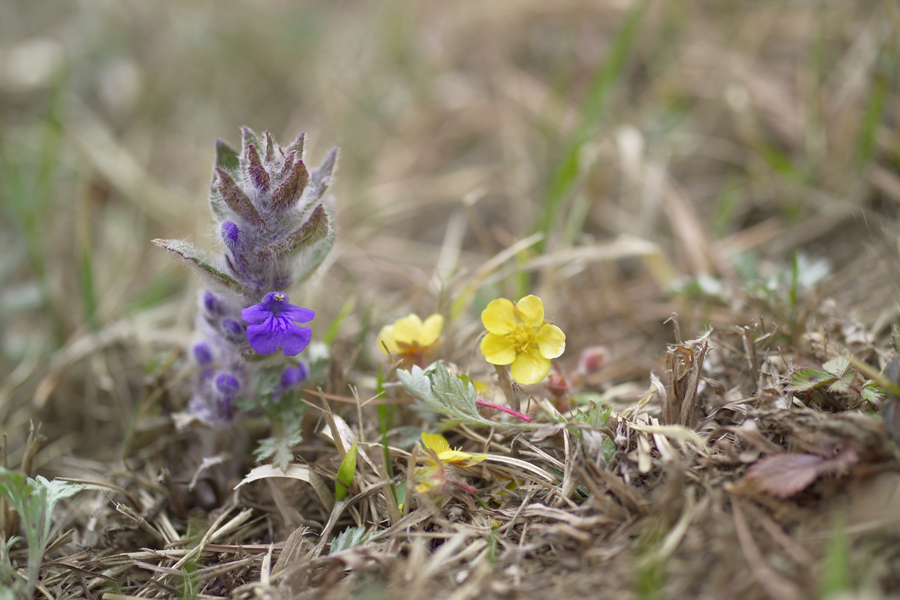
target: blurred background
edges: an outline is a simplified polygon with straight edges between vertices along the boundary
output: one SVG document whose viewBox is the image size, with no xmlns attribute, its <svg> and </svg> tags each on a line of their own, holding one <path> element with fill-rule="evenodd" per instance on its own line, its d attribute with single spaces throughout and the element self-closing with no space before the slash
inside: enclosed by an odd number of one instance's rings
<svg viewBox="0 0 900 600">
<path fill-rule="evenodd" d="M 677 310 L 685 336 L 706 326 L 729 327 L 787 310 L 802 315 L 796 291 L 811 290 L 812 303 L 829 296 L 877 336 L 896 322 L 898 204 L 900 200 L 899 6 L 894 2 L 461 0 L 315 1 L 57 1 L 0 3 L 0 423 L 16 437 L 38 413 L 56 438 L 46 458 L 77 448 L 110 426 L 121 432 L 147 384 L 191 337 L 196 284 L 184 268 L 149 243 L 152 238 L 185 238 L 216 252 L 206 201 L 217 137 L 239 146 L 242 124 L 286 142 L 307 131 L 307 163 L 317 164 L 333 145 L 341 148 L 335 183 L 341 230 L 326 273 L 295 293 L 318 313 L 313 332 L 321 337 L 342 309 L 347 316 L 336 339 L 350 379 L 365 385 L 379 359 L 373 337 L 380 326 L 414 310 L 425 316 L 438 309 L 450 316 L 461 362 L 469 361 L 480 310 L 491 297 L 541 294 L 551 318 L 569 333 L 570 362 L 587 346 L 605 345 L 609 357 L 594 385 L 645 379 L 674 337 L 666 318 Z"/>
</svg>

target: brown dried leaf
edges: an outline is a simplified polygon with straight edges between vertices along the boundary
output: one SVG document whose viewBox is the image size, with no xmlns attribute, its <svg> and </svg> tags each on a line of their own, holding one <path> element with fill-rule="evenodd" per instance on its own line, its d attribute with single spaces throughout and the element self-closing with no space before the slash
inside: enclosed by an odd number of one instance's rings
<svg viewBox="0 0 900 600">
<path fill-rule="evenodd" d="M 846 446 L 838 455 L 831 459 L 826 459 L 814 454 L 789 453 L 769 456 L 761 460 L 751 467 L 746 476 L 747 482 L 778 498 L 785 499 L 798 493 L 810 485 L 819 477 L 828 474 L 840 472 L 858 462 L 858 453 L 850 446 Z"/>
</svg>

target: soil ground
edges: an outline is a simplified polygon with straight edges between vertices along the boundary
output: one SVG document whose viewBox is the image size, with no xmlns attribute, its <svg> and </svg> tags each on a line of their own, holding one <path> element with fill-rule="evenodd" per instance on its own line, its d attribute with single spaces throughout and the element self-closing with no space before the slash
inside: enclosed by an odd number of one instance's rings
<svg viewBox="0 0 900 600">
<path fill-rule="evenodd" d="M 900 410 L 897 395 L 898 208 L 900 204 L 900 8 L 892 2 L 456 1 L 191 3 L 164 0 L 141 3 L 7 3 L 0 6 L 0 376 L 0 425 L 7 468 L 82 483 L 87 489 L 57 504 L 36 598 L 564 598 L 884 598 L 900 596 Z M 206 201 L 217 136 L 237 144 L 242 124 L 286 142 L 306 130 L 311 165 L 341 147 L 333 192 L 339 215 L 338 241 L 320 274 L 291 295 L 317 312 L 313 336 L 330 344 L 328 374 L 310 383 L 303 440 L 292 447 L 293 460 L 320 483 L 270 475 L 237 486 L 257 466 L 251 450 L 271 432 L 263 419 L 243 416 L 226 429 L 179 425 L 196 371 L 188 358 L 199 287 L 185 269 L 149 243 L 154 238 L 185 238 L 216 251 Z M 412 492 L 419 434 L 438 427 L 396 386 L 372 405 L 380 377 L 397 378 L 375 341 L 380 328 L 411 312 L 447 316 L 435 357 L 469 375 L 492 401 L 506 403 L 503 382 L 477 351 L 481 312 L 493 298 L 542 297 L 548 318 L 566 332 L 566 352 L 555 364 L 553 380 L 518 390 L 519 402 L 541 427 L 514 431 L 505 415 L 483 413 L 495 426 L 460 424 L 443 431 L 452 446 L 489 459 L 453 474 L 472 488 L 436 497 Z M 321 434 L 324 423 L 345 424 L 363 452 L 347 501 L 334 504 L 334 482 L 346 448 Z M 20 541 L 3 557 L 25 577 L 28 546 Z M 3 535 L 20 535 L 18 519 L 3 505 Z"/>
</svg>

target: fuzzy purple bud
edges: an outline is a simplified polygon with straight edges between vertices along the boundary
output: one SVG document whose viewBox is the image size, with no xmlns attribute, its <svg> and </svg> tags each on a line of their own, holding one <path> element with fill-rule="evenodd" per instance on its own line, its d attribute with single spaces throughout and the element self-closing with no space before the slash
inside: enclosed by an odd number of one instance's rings
<svg viewBox="0 0 900 600">
<path fill-rule="evenodd" d="M 222 302 L 216 295 L 209 291 L 205 291 L 203 299 L 203 305 L 207 312 L 211 315 L 217 316 L 221 315 L 224 309 Z"/>
<path fill-rule="evenodd" d="M 281 375 L 279 387 L 284 390 L 289 389 L 298 385 L 307 379 L 308 373 L 306 366 L 302 363 L 299 363 L 297 367 L 287 367 Z"/>
<path fill-rule="evenodd" d="M 216 380 L 216 387 L 223 396 L 225 398 L 234 398 L 237 394 L 240 388 L 240 382 L 234 377 L 227 373 L 221 373 Z"/>
<path fill-rule="evenodd" d="M 233 252 L 237 252 L 242 247 L 241 240 L 241 233 L 238 227 L 234 222 L 227 221 L 222 224 L 221 231 L 221 235 L 227 247 Z"/>
<path fill-rule="evenodd" d="M 242 336 L 244 332 L 244 328 L 242 324 L 232 319 L 224 319 L 222 323 L 222 327 L 224 332 L 228 335 L 233 336 Z"/>
<path fill-rule="evenodd" d="M 196 343 L 193 348 L 194 357 L 198 364 L 202 366 L 208 365 L 214 361 L 214 355 L 209 345 L 204 342 Z"/>
</svg>

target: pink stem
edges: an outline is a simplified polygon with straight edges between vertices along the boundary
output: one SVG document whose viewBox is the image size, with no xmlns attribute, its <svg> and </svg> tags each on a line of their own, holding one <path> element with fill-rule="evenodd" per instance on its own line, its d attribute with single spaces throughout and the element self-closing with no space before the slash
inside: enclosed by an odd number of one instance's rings
<svg viewBox="0 0 900 600">
<path fill-rule="evenodd" d="M 529 416 L 509 408 L 477 398 L 476 399 L 476 404 L 483 407 L 498 410 L 504 412 L 520 419 L 526 422 L 531 422 L 533 418 Z"/>
<path fill-rule="evenodd" d="M 452 479 L 447 479 L 448 483 L 456 486 L 472 494 L 477 494 L 478 490 L 472 486 L 462 482 Z"/>
</svg>

